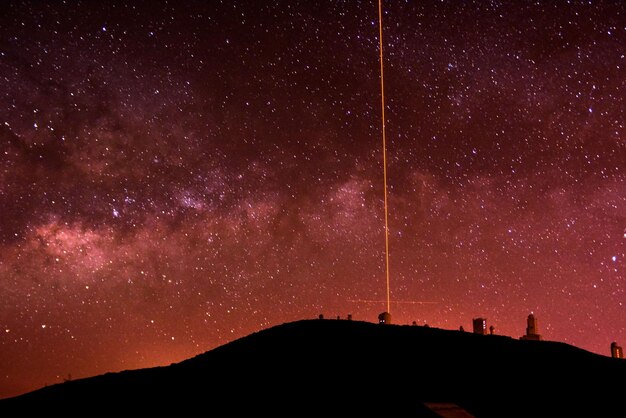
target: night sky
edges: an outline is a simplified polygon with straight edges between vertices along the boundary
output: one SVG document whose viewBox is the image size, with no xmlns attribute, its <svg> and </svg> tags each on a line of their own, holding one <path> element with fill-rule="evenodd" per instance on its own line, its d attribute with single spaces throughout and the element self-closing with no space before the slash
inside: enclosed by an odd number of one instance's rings
<svg viewBox="0 0 626 418">
<path fill-rule="evenodd" d="M 226 1 L 155 2 L 2 1 L 0 14 L 0 398 L 79 376 L 173 363 L 264 328 L 291 320 L 352 314 L 354 319 L 372 321 L 385 309 L 384 219 L 377 2 L 352 0 Z M 606 355 L 613 340 L 626 345 L 626 27 L 626 4 L 622 1 L 392 1 L 384 2 L 385 85 L 387 129 L 392 316 L 395 323 L 470 329 L 472 317 L 484 316 L 497 333 L 518 338 L 525 333 L 525 317 L 533 311 L 545 339 L 565 342 Z"/>
</svg>

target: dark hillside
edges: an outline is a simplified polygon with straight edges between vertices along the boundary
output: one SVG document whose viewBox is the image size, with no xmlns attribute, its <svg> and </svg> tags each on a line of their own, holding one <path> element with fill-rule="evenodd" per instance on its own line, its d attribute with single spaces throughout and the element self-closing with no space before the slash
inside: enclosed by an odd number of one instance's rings
<svg viewBox="0 0 626 418">
<path fill-rule="evenodd" d="M 339 320 L 307 320 L 282 325 L 258 332 L 183 362 L 166 367 L 107 374 L 48 387 L 0 403 L 0 407 L 70 411 L 75 407 L 98 405 L 99 410 L 118 409 L 122 405 L 152 411 L 175 408 L 207 411 L 201 415 L 215 416 L 240 412 L 261 413 L 334 415 L 339 412 L 358 413 L 386 412 L 411 416 L 434 416 L 424 408 L 423 402 L 441 402 L 457 404 L 477 417 L 527 417 L 583 415 L 604 416 L 625 416 L 621 385 L 626 377 L 626 361 L 601 356 L 561 343 L 538 341 L 521 341 L 501 336 L 488 336 L 415 326 L 398 326 Z"/>
</svg>

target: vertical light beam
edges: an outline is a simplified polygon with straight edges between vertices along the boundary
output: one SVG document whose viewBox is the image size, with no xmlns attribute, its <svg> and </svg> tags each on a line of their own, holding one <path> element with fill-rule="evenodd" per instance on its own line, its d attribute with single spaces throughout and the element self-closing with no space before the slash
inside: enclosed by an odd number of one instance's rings
<svg viewBox="0 0 626 418">
<path fill-rule="evenodd" d="M 382 0 L 378 0 L 379 29 L 380 76 L 381 86 L 381 110 L 382 132 L 383 169 L 384 189 L 384 206 L 385 228 L 385 249 L 386 283 L 386 292 L 387 312 L 390 312 L 390 280 L 389 257 L 389 239 L 388 216 L 387 180 L 386 141 L 385 107 L 384 84 L 384 72 L 383 49 L 383 25 L 382 4 Z"/>
</svg>

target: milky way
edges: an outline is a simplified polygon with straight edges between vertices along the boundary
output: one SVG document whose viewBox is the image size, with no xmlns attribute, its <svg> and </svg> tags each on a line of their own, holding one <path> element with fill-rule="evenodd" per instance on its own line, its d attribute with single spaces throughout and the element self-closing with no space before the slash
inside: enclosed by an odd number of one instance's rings
<svg viewBox="0 0 626 418">
<path fill-rule="evenodd" d="M 170 2 L 2 2 L 0 20 L 0 397 L 64 380 L 118 370 L 169 364 L 278 323 L 324 314 L 373 321 L 384 308 L 385 274 L 377 2 L 302 0 L 266 2 L 231 0 Z M 388 167 L 392 320 L 455 329 L 482 315 L 499 333 L 517 338 L 525 332 L 525 316 L 534 311 L 545 339 L 567 342 L 606 355 L 611 341 L 626 343 L 626 248 L 625 35 L 626 5 L 622 2 L 406 1 L 384 3 L 384 34 Z"/>
</svg>

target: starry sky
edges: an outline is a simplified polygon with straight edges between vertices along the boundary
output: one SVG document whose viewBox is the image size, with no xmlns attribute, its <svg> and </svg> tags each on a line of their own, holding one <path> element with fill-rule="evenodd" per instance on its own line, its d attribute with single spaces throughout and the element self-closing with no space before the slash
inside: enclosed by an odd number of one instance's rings
<svg viewBox="0 0 626 418">
<path fill-rule="evenodd" d="M 352 314 L 354 319 L 372 321 L 385 309 L 384 221 L 377 2 L 356 0 L 198 1 L 2 1 L 0 16 L 0 398 L 66 379 L 177 362 L 263 328 L 298 319 Z M 383 3 L 391 293 L 393 322 L 469 330 L 472 317 L 483 316 L 499 335 L 523 336 L 526 316 L 533 311 L 545 339 L 565 342 L 606 355 L 612 340 L 626 345 L 626 190 L 625 85 L 626 5 L 621 1 L 474 1 L 394 0 Z"/>
</svg>

